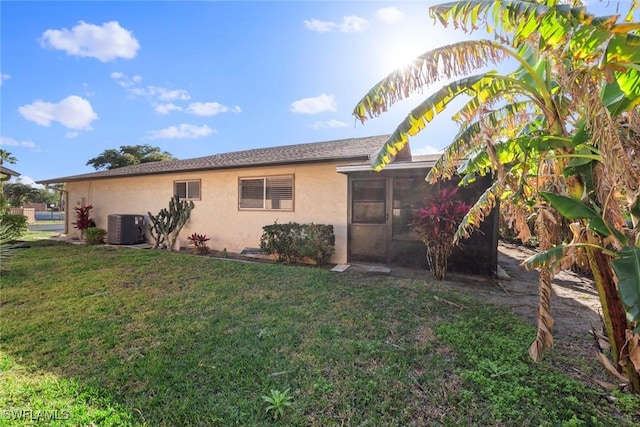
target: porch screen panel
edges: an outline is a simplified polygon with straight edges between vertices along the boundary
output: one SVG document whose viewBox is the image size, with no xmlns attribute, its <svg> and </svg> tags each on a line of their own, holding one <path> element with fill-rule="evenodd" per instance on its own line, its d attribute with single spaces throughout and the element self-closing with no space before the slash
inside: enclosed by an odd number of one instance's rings
<svg viewBox="0 0 640 427">
<path fill-rule="evenodd" d="M 264 209 L 264 195 L 265 191 L 264 186 L 264 181 L 263 177 L 258 179 L 240 179 L 240 189 L 239 205 L 240 209 Z"/>
<path fill-rule="evenodd" d="M 409 224 L 421 208 L 429 205 L 431 201 L 439 191 L 439 186 L 425 182 L 425 172 L 417 172 L 410 175 L 393 177 L 393 200 L 392 213 L 393 217 L 392 234 L 394 241 L 421 241 L 417 233 L 413 232 Z"/>
<path fill-rule="evenodd" d="M 373 179 L 369 180 L 356 180 L 352 182 L 352 222 L 362 224 L 382 224 L 386 223 L 386 179 Z"/>
<path fill-rule="evenodd" d="M 422 206 L 426 195 L 424 175 L 410 177 L 394 177 L 393 184 L 393 217 L 392 232 L 393 240 L 400 241 L 419 241 L 420 239 L 417 233 L 413 232 L 409 224 Z"/>
</svg>

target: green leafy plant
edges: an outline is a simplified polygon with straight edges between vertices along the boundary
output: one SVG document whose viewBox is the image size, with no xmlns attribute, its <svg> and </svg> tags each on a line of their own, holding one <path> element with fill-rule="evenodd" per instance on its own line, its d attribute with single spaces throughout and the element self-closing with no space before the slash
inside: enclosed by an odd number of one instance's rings
<svg viewBox="0 0 640 427">
<path fill-rule="evenodd" d="M 107 233 L 108 232 L 104 229 L 96 227 L 90 227 L 85 230 L 85 239 L 87 245 L 96 245 L 104 243 L 104 239 Z"/>
<path fill-rule="evenodd" d="M 448 189 L 444 188 L 437 196 L 430 200 L 429 205 L 420 209 L 411 221 L 410 226 L 420 237 L 427 249 L 427 261 L 434 278 L 441 280 L 445 279 L 447 270 L 447 260 L 454 246 L 454 236 L 461 221 L 469 210 L 471 206 L 459 200 L 454 199 L 458 188 Z"/>
<path fill-rule="evenodd" d="M 80 230 L 81 235 L 81 239 L 84 239 L 84 236 L 87 229 L 96 226 L 95 222 L 90 216 L 90 212 L 93 207 L 92 205 L 82 205 L 74 208 L 76 221 L 72 223 L 76 229 Z"/>
<path fill-rule="evenodd" d="M 296 262 L 305 258 L 309 258 L 315 261 L 317 265 L 321 265 L 326 264 L 335 252 L 335 237 L 332 225 L 316 224 L 312 223 L 308 224 L 300 224 L 293 222 L 285 224 L 280 224 L 276 223 L 269 225 L 263 227 L 263 234 L 260 241 L 260 247 L 262 252 L 275 255 L 279 262 Z"/>
<path fill-rule="evenodd" d="M 296 239 L 299 234 L 300 228 L 299 224 L 292 222 L 285 224 L 279 224 L 276 222 L 273 224 L 264 226 L 260 242 L 260 248 L 264 253 L 276 255 L 278 262 L 294 262 L 302 256 L 297 249 Z"/>
<path fill-rule="evenodd" d="M 290 388 L 288 388 L 282 392 L 278 390 L 271 389 L 269 395 L 265 395 L 261 396 L 262 400 L 266 402 L 267 404 L 265 412 L 271 412 L 274 419 L 282 418 L 284 414 L 285 408 L 292 406 L 292 397 L 288 395 Z"/>
<path fill-rule="evenodd" d="M 187 238 L 195 248 L 197 253 L 201 255 L 207 254 L 209 252 L 209 248 L 206 242 L 210 240 L 205 234 L 200 234 L 194 233 Z"/>
<path fill-rule="evenodd" d="M 11 243 L 15 237 L 15 231 L 11 225 L 11 224 L 6 223 L 2 220 L 0 220 L 0 271 L 7 271 L 7 266 L 15 251 L 14 247 Z"/>
<path fill-rule="evenodd" d="M 8 228 L 6 232 L 9 237 L 10 235 L 10 241 L 18 238 L 28 231 L 28 221 L 26 216 L 17 214 L 4 214 L 0 216 L 0 223 Z"/>
<path fill-rule="evenodd" d="M 313 259 L 316 263 L 316 265 L 322 265 L 327 264 L 332 255 L 335 253 L 335 238 L 333 225 L 317 224 L 312 223 L 303 225 L 303 255 Z"/>
</svg>

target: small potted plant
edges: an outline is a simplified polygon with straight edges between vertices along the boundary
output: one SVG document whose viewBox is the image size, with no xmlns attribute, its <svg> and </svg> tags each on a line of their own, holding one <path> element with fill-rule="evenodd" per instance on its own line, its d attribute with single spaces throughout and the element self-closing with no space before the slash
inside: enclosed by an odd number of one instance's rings
<svg viewBox="0 0 640 427">
<path fill-rule="evenodd" d="M 413 218 L 409 225 L 420 237 L 427 249 L 427 262 L 433 276 L 437 280 L 444 280 L 447 272 L 447 260 L 454 247 L 453 237 L 461 221 L 468 212 L 471 206 L 454 198 L 458 190 L 458 187 L 450 189 L 445 188 L 435 197 L 429 200 L 427 206 L 420 208 Z"/>
</svg>

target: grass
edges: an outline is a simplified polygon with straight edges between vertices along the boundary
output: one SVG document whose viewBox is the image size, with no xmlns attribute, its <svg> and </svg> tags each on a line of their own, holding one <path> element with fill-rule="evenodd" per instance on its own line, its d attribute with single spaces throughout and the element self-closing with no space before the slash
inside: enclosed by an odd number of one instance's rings
<svg viewBox="0 0 640 427">
<path fill-rule="evenodd" d="M 536 365 L 528 359 L 527 349 L 535 334 L 533 327 L 505 311 L 419 281 L 334 273 L 320 269 L 264 264 L 247 264 L 157 251 L 71 245 L 43 240 L 17 252 L 1 282 L 0 351 L 0 425 L 130 425 L 171 426 L 180 425 L 393 426 L 456 425 L 582 426 L 635 425 L 639 405 L 636 397 L 625 395 L 623 409 L 604 402 L 601 391 L 565 375 L 548 360 Z M 277 418 L 263 397 L 286 392 L 291 399 Z M 462 310 L 442 302 L 442 298 L 468 307 Z"/>
<path fill-rule="evenodd" d="M 33 231 L 29 230 L 21 236 L 20 235 L 19 241 L 26 242 L 30 242 L 40 240 L 44 240 L 49 239 L 54 236 L 57 236 L 61 233 L 57 231 L 39 231 L 41 230 Z"/>
</svg>

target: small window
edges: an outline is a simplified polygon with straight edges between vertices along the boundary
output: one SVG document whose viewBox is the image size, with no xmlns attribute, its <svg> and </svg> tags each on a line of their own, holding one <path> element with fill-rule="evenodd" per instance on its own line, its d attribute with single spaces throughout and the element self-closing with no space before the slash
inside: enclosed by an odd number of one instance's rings
<svg viewBox="0 0 640 427">
<path fill-rule="evenodd" d="M 239 209 L 274 210 L 293 210 L 293 176 L 273 176 L 275 177 L 253 178 L 241 178 L 239 181 Z"/>
<path fill-rule="evenodd" d="M 178 196 L 182 200 L 201 200 L 200 185 L 200 180 L 193 180 L 189 181 L 174 181 L 174 194 Z"/>
</svg>

